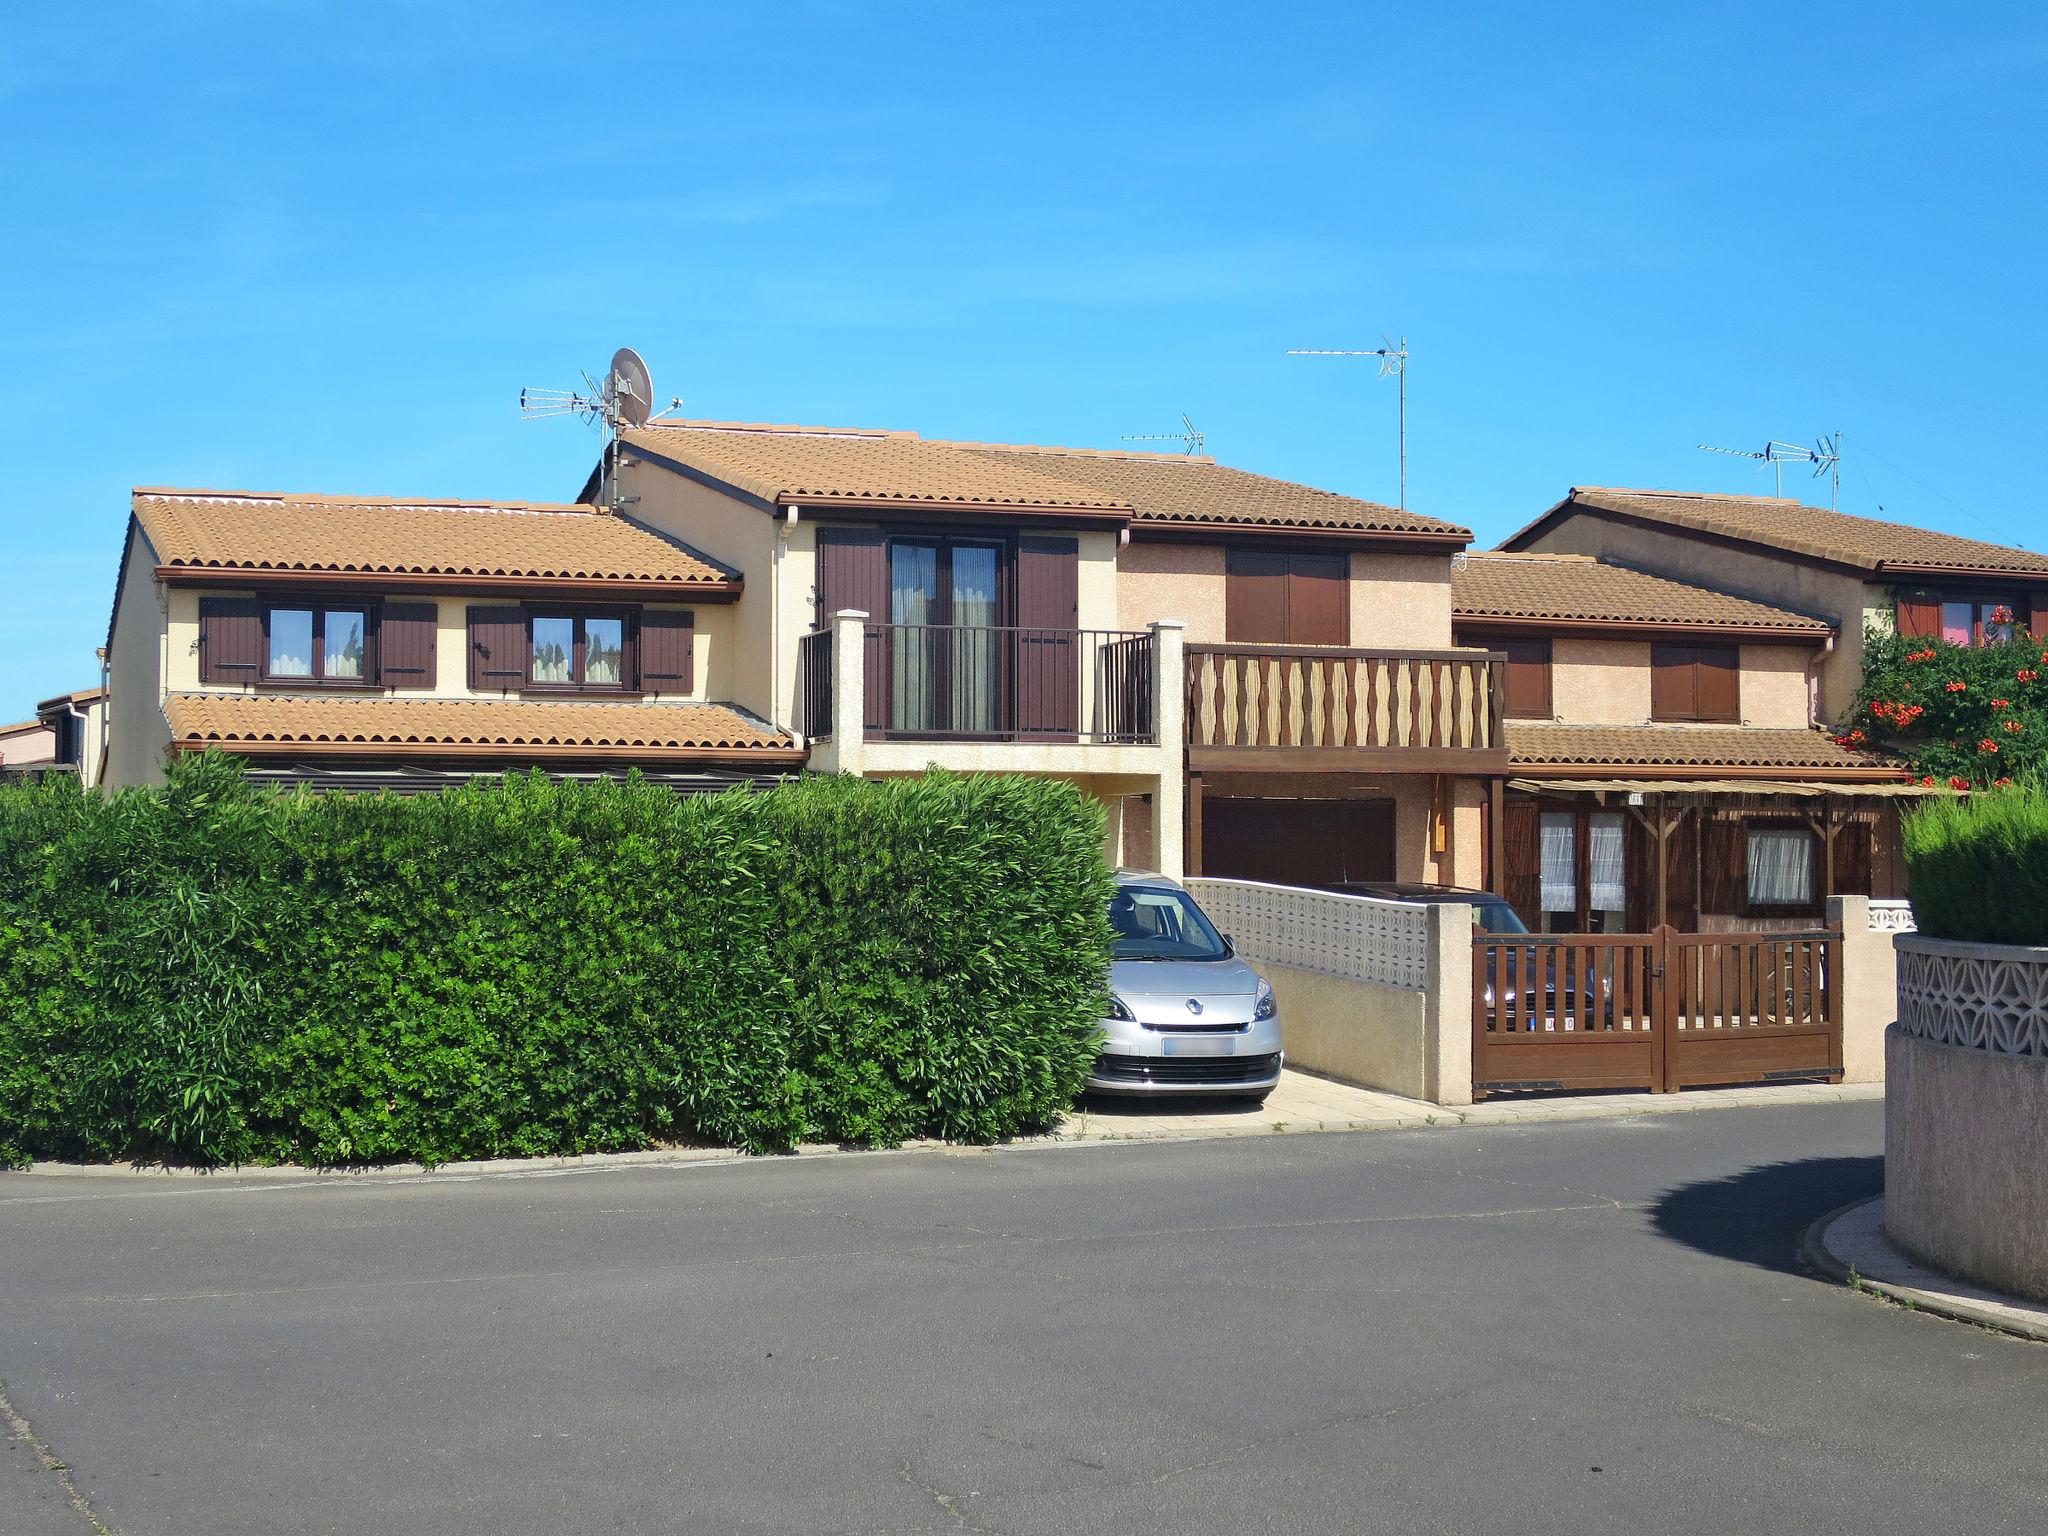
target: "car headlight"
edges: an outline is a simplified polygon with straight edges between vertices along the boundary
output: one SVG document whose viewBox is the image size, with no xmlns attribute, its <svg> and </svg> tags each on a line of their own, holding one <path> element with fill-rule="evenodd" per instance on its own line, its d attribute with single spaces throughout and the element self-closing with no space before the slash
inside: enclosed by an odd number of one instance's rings
<svg viewBox="0 0 2048 1536">
<path fill-rule="evenodd" d="M 1107 1016 L 1112 1019 L 1125 1022 L 1135 1022 L 1135 1017 L 1121 998 L 1112 994 L 1108 1005 Z"/>
<path fill-rule="evenodd" d="M 1496 1002 L 1496 992 L 1493 984 L 1490 980 L 1484 985 L 1483 997 L 1484 1005 L 1489 1008 L 1493 1007 Z"/>
<path fill-rule="evenodd" d="M 1267 982 L 1260 980 L 1254 1014 L 1254 1021 L 1263 1021 L 1274 1017 L 1277 1012 L 1277 1004 L 1273 991 Z"/>
</svg>

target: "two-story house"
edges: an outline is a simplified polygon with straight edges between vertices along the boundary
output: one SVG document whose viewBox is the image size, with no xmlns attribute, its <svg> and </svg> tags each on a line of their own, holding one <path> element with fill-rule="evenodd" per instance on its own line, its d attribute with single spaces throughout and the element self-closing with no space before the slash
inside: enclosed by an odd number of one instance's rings
<svg viewBox="0 0 2048 1536">
<path fill-rule="evenodd" d="M 808 743 L 812 768 L 883 776 L 940 767 L 1060 775 L 1110 808 L 1112 856 L 1165 868 L 1309 884 L 1376 878 L 1480 880 L 1486 807 L 1505 773 L 1499 657 L 1451 649 L 1450 562 L 1471 535 L 1453 524 L 1225 467 L 1206 457 L 922 439 L 913 432 L 660 420 L 625 434 L 615 488 L 592 476 L 585 499 L 621 497 L 633 518 L 707 553 L 746 582 L 732 625 L 731 697 Z"/>
<path fill-rule="evenodd" d="M 1663 924 L 1710 931 L 1812 926 L 1830 894 L 1894 894 L 1899 882 L 1896 811 L 1905 786 L 1898 767 L 1839 745 L 1816 717 L 1820 669 L 1839 642 L 1836 627 L 1822 618 L 1582 554 L 1494 553 L 1463 558 L 1453 579 L 1454 622 L 1459 643 L 1504 652 L 1510 769 L 1496 886 L 1537 932 L 1637 932 Z"/>
<path fill-rule="evenodd" d="M 354 787 L 426 788 L 485 769 L 536 766 L 571 775 L 638 769 L 681 787 L 708 787 L 797 771 L 805 752 L 789 735 L 728 701 L 734 684 L 733 610 L 745 587 L 741 575 L 654 528 L 589 506 L 141 489 L 133 497 L 109 634 L 105 783 L 116 787 L 160 780 L 166 755 L 218 747 L 244 756 L 257 779 Z"/>
</svg>

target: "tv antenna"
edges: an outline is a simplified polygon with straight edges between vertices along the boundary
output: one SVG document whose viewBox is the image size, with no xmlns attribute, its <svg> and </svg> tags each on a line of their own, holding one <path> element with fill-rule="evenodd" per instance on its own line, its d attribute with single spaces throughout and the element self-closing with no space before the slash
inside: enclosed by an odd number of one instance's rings
<svg viewBox="0 0 2048 1536">
<path fill-rule="evenodd" d="M 1399 474 L 1399 508 L 1405 512 L 1406 500 L 1406 370 L 1409 354 L 1406 336 L 1401 337 L 1397 343 L 1383 335 L 1383 346 L 1378 349 L 1288 349 L 1287 356 L 1370 357 L 1379 359 L 1378 377 L 1395 376 L 1398 387 L 1398 416 L 1397 431 Z"/>
<path fill-rule="evenodd" d="M 622 497 L 617 472 L 622 430 L 645 425 L 652 418 L 654 397 L 650 371 L 641 356 L 632 348 L 617 349 L 601 382 L 584 372 L 584 391 L 523 387 L 519 401 L 521 411 L 530 419 L 575 415 L 589 424 L 599 425 L 603 432 L 607 509 L 616 513 L 633 498 Z"/>
<path fill-rule="evenodd" d="M 1187 413 L 1181 413 L 1182 433 L 1140 434 L 1124 434 L 1120 440 L 1145 442 L 1149 441 L 1182 443 L 1185 455 L 1199 456 L 1204 452 L 1205 434 L 1194 425 Z"/>
<path fill-rule="evenodd" d="M 1701 450 L 1748 458 L 1771 467 L 1774 475 L 1775 494 L 1782 497 L 1783 466 L 1788 463 L 1811 464 L 1816 480 L 1825 474 L 1831 476 L 1831 494 L 1830 509 L 1834 510 L 1838 502 L 1842 436 L 1839 432 L 1831 436 L 1818 437 L 1813 448 L 1778 440 L 1769 440 L 1761 450 L 1739 450 L 1704 444 L 1697 445 Z"/>
</svg>

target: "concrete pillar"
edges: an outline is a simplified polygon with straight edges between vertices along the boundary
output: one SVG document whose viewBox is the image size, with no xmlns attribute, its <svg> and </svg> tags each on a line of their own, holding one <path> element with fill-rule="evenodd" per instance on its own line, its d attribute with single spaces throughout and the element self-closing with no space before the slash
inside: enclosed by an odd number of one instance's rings
<svg viewBox="0 0 2048 1536">
<path fill-rule="evenodd" d="M 1436 1104 L 1456 1106 L 1472 1104 L 1472 993 L 1474 908 L 1463 904 L 1430 904 L 1428 913 L 1424 1040 L 1426 1097 Z"/>
<path fill-rule="evenodd" d="M 1859 895 L 1831 896 L 1827 902 L 1827 925 L 1842 932 L 1841 1004 L 1843 1024 L 1843 1074 L 1845 1082 L 1882 1082 L 1885 1077 L 1885 1031 L 1897 1018 L 1897 975 L 1892 932 L 1872 932 L 1869 923 L 1869 899 Z"/>
<path fill-rule="evenodd" d="M 1153 800 L 1154 855 L 1158 871 L 1173 879 L 1182 878 L 1186 867 L 1184 846 L 1185 766 L 1185 623 L 1175 620 L 1161 620 L 1148 626 L 1154 638 L 1156 736 L 1160 768 Z"/>
<path fill-rule="evenodd" d="M 862 774 L 865 710 L 865 630 L 869 615 L 862 611 L 843 608 L 833 615 L 832 670 L 833 674 L 832 745 L 835 771 L 858 776 Z"/>
</svg>

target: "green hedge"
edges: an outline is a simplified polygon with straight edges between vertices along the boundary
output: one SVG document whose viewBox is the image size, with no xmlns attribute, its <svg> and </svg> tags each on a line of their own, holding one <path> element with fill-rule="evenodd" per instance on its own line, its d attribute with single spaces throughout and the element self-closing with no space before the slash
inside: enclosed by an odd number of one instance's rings
<svg viewBox="0 0 2048 1536">
<path fill-rule="evenodd" d="M 1901 830 L 1910 892 L 1919 931 L 1931 937 L 2008 944 L 2048 945 L 2048 787 L 2040 777 L 2032 776 L 2005 788 L 1931 800 L 1907 814 Z"/>
<path fill-rule="evenodd" d="M 568 783 L 521 775 L 415 797 L 284 794 L 249 787 L 233 761 L 210 756 L 177 764 L 166 788 L 87 796 L 59 781 L 0 789 L 0 1161 L 46 1158 L 335 1163 L 577 1153 L 694 1137 L 766 1151 L 814 1140 L 874 1145 L 927 1135 L 979 1143 L 1052 1123 L 1077 1095 L 1095 1050 L 1110 946 L 1101 812 L 1067 785 L 1019 778 L 934 776 L 884 783 L 819 778 L 768 790 L 686 798 L 641 782 Z"/>
</svg>

